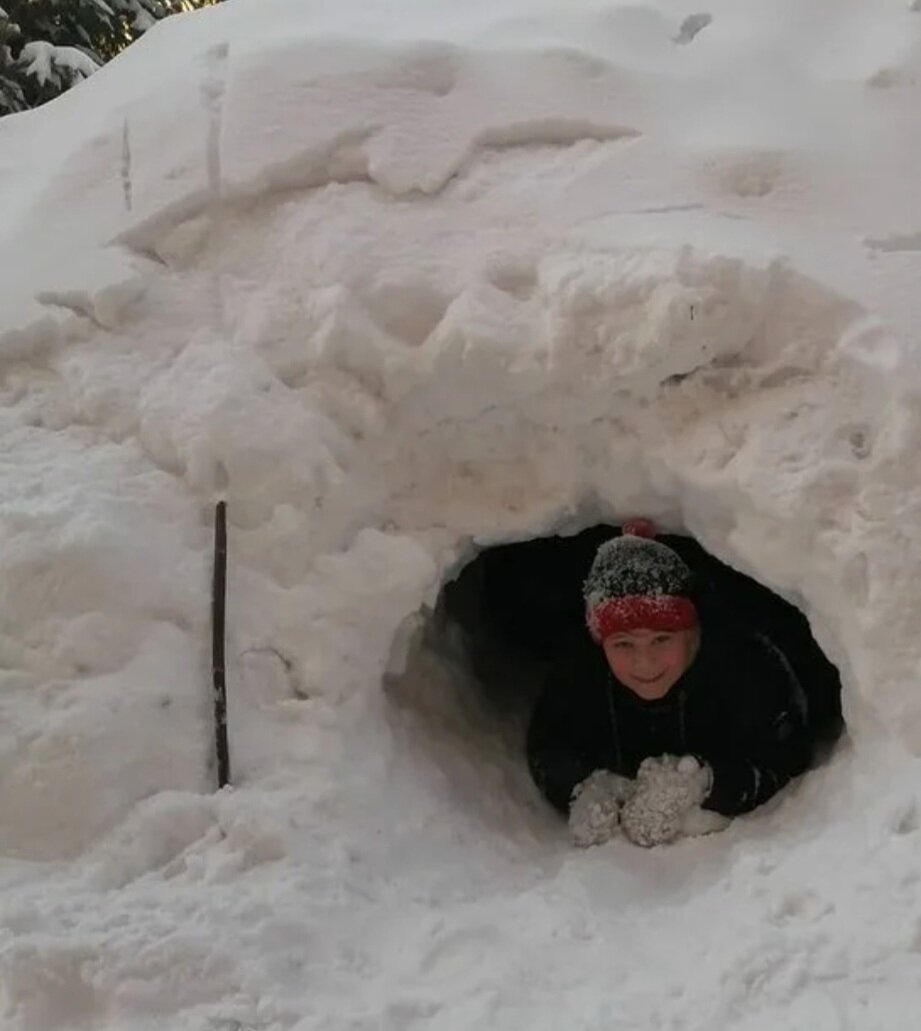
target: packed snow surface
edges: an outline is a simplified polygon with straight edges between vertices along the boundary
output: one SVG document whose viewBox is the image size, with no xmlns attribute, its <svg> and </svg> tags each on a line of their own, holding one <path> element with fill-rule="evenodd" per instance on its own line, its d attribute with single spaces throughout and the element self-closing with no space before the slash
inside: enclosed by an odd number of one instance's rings
<svg viewBox="0 0 921 1031">
<path fill-rule="evenodd" d="M 915 1029 L 921 986 L 921 403 L 921 10 L 908 0 L 713 0 L 706 5 L 505 0 L 233 0 L 159 25 L 121 57 L 47 108 L 0 120 L 0 849 L 0 1012 L 7 1031 L 443 1031 L 724 1031 Z M 579 851 L 529 783 L 520 752 L 520 713 L 490 705 L 474 691 L 459 642 L 433 633 L 429 617 L 443 584 L 486 546 L 640 514 L 697 536 L 707 548 L 800 604 L 845 679 L 849 738 L 826 765 L 728 831 L 646 853 L 621 840 Z M 226 496 L 231 520 L 228 649 L 233 790 L 213 793 L 209 610 L 213 502 Z"/>
</svg>

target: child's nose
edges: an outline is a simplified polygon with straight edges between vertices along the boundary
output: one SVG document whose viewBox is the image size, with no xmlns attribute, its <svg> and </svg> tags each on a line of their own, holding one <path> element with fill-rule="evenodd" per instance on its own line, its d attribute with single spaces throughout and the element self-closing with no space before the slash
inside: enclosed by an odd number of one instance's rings
<svg viewBox="0 0 921 1031">
<path fill-rule="evenodd" d="M 651 670 L 656 663 L 655 657 L 650 649 L 640 649 L 637 653 L 637 668 L 643 671 Z"/>
</svg>

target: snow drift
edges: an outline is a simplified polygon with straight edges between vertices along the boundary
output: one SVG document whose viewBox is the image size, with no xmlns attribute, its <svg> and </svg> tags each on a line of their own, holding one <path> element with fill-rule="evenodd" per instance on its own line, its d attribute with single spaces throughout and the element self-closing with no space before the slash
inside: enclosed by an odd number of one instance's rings
<svg viewBox="0 0 921 1031">
<path fill-rule="evenodd" d="M 45 110 L 0 120 L 0 421 L 0 647 L 4 684 L 0 755 L 0 837 L 7 860 L 0 976 L 7 1027 L 203 1028 L 838 1027 L 859 1006 L 862 1028 L 899 1026 L 915 984 L 920 911 L 914 898 L 917 752 L 921 751 L 919 418 L 917 162 L 919 15 L 906 5 L 712 3 L 706 17 L 672 3 L 635 6 L 497 4 L 236 2 L 161 24 L 121 58 Z M 844 677 L 852 747 L 773 806 L 718 837 L 639 857 L 624 843 L 576 857 L 525 779 L 512 726 L 471 699 L 461 657 L 435 652 L 419 637 L 443 584 L 489 544 L 576 529 L 640 512 L 696 536 L 709 550 L 798 603 Z M 238 789 L 213 798 L 207 642 L 211 510 L 218 495 L 230 503 L 230 737 Z"/>
</svg>

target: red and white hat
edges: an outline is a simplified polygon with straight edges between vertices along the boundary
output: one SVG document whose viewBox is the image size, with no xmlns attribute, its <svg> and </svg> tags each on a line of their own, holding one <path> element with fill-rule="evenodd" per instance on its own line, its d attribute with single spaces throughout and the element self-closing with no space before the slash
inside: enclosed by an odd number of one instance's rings
<svg viewBox="0 0 921 1031">
<path fill-rule="evenodd" d="M 675 631 L 692 628 L 698 624 L 698 613 L 692 599 L 694 580 L 691 570 L 671 548 L 655 539 L 655 525 L 645 518 L 624 522 L 622 536 L 605 542 L 599 547 L 583 587 L 587 626 L 594 640 L 600 644 L 613 633 L 644 629 Z"/>
</svg>

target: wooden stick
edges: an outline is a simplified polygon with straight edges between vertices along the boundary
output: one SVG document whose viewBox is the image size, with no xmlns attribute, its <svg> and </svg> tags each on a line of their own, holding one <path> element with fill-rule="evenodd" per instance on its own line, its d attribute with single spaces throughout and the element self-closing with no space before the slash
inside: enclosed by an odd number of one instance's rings
<svg viewBox="0 0 921 1031">
<path fill-rule="evenodd" d="M 215 741 L 218 787 L 222 788 L 230 782 L 230 763 L 227 728 L 227 713 L 225 671 L 225 611 L 227 550 L 226 529 L 226 501 L 219 501 L 216 506 L 215 517 L 215 538 L 212 601 L 212 663 Z"/>
</svg>

